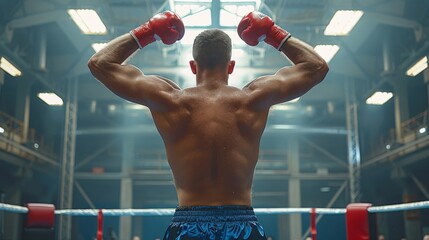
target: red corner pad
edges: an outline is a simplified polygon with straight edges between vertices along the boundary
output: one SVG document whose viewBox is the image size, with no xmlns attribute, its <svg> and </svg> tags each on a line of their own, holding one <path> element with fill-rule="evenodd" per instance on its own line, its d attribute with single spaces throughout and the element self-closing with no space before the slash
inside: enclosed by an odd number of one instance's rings
<svg viewBox="0 0 429 240">
<path fill-rule="evenodd" d="M 369 240 L 370 238 L 369 221 L 369 217 L 368 208 L 371 207 L 371 204 L 365 203 L 352 203 L 347 206 L 346 215 L 347 240 Z"/>
<path fill-rule="evenodd" d="M 26 227 L 29 228 L 52 228 L 54 227 L 55 219 L 55 206 L 52 204 L 32 203 L 28 203 L 27 205 L 28 211 L 26 221 Z"/>
</svg>

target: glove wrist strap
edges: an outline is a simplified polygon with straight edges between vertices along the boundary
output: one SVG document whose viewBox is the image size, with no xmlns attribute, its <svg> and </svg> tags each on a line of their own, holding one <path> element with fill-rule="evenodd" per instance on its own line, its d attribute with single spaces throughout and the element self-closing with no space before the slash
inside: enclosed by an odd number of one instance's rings
<svg viewBox="0 0 429 240">
<path fill-rule="evenodd" d="M 271 45 L 275 48 L 280 51 L 280 50 L 285 43 L 291 36 L 291 34 L 277 25 L 273 25 L 268 33 L 266 38 L 265 41 L 266 42 Z"/>
<path fill-rule="evenodd" d="M 139 46 L 140 49 L 153 42 L 156 40 L 154 36 L 154 33 L 148 23 L 146 23 L 130 31 L 130 35 L 132 36 Z"/>
</svg>

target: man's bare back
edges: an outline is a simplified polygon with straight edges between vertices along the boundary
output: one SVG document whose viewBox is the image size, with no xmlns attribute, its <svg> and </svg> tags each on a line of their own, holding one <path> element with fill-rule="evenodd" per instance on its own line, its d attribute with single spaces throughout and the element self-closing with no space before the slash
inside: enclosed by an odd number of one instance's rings
<svg viewBox="0 0 429 240">
<path fill-rule="evenodd" d="M 231 59 L 232 45 L 230 37 L 224 32 L 216 29 L 203 31 L 195 39 L 193 46 L 193 59 L 189 62 L 191 70 L 195 75 L 196 87 L 181 90 L 174 82 L 159 76 L 147 75 L 135 67 L 123 63 L 138 48 L 142 48 L 159 38 L 166 44 L 171 44 L 183 37 L 185 25 L 174 12 L 169 11 L 156 15 L 143 25 L 131 31 L 131 35 L 123 35 L 113 40 L 102 50 L 91 58 L 88 64 L 92 74 L 116 94 L 130 101 L 147 106 L 151 112 L 155 123 L 164 141 L 167 153 L 167 157 L 173 173 L 180 207 L 176 209 L 174 216 L 164 235 L 164 239 L 206 239 L 210 235 L 222 240 L 224 236 L 234 236 L 233 239 L 266 239 L 265 234 L 251 207 L 251 189 L 255 167 L 258 159 L 259 145 L 270 107 L 275 104 L 286 102 L 303 94 L 322 81 L 328 70 L 327 64 L 311 47 L 297 39 L 291 37 L 289 33 L 275 24 L 272 19 L 258 12 L 251 12 L 240 21 L 237 30 L 241 38 L 252 47 L 262 40 L 284 53 L 293 62 L 295 66 L 281 68 L 275 74 L 259 77 L 241 89 L 228 86 L 228 79 L 235 66 L 235 61 Z M 202 222 L 206 228 L 198 227 Z"/>
<path fill-rule="evenodd" d="M 245 91 L 222 84 L 213 84 L 209 86 L 203 85 L 181 91 L 177 91 L 175 99 L 176 107 L 171 111 L 152 111 L 155 123 L 164 140 L 168 158 L 174 177 L 180 206 L 209 205 L 251 205 L 251 188 L 253 177 L 253 172 L 257 161 L 260 138 L 264 128 L 269 110 L 259 111 L 253 110 L 249 104 L 250 97 Z"/>
</svg>

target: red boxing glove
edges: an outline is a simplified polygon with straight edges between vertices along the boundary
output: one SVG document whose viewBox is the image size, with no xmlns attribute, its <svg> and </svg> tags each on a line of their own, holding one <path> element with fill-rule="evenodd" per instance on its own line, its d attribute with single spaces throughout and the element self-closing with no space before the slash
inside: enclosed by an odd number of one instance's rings
<svg viewBox="0 0 429 240">
<path fill-rule="evenodd" d="M 136 41 L 141 49 L 142 48 L 156 40 L 162 40 L 163 43 L 169 45 L 174 43 L 182 38 L 185 32 L 185 28 L 183 23 L 180 17 L 171 11 L 165 11 L 167 12 L 160 13 L 151 18 L 149 21 L 133 30 L 130 33 Z"/>
<path fill-rule="evenodd" d="M 263 41 L 271 45 L 278 50 L 282 47 L 286 40 L 290 38 L 292 35 L 285 30 L 274 24 L 273 20 L 269 17 L 257 11 L 253 11 L 243 17 L 238 26 L 237 31 L 241 39 L 249 45 L 254 46 Z"/>
</svg>

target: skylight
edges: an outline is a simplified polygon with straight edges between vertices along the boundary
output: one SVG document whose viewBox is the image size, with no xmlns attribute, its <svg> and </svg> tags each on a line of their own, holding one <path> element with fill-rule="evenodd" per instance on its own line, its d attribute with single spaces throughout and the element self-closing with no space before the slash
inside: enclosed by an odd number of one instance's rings
<svg viewBox="0 0 429 240">
<path fill-rule="evenodd" d="M 335 56 L 339 49 L 339 46 L 337 45 L 318 45 L 313 49 L 327 62 L 328 62 Z"/>
<path fill-rule="evenodd" d="M 325 35 L 334 36 L 344 36 L 348 35 L 363 15 L 363 11 L 342 10 L 338 10 L 335 14 L 326 28 L 324 33 Z"/>
<path fill-rule="evenodd" d="M 258 3 L 255 1 L 222 1 L 222 6 L 220 12 L 220 25 L 223 26 L 229 27 L 233 26 L 237 26 L 242 17 L 249 13 L 250 12 L 258 9 Z"/>
<path fill-rule="evenodd" d="M 182 19 L 187 27 L 207 27 L 212 25 L 212 14 L 211 10 L 212 0 L 169 0 L 170 6 Z M 219 20 L 220 26 L 231 27 L 236 26 L 243 16 L 250 12 L 258 9 L 261 4 L 261 0 L 220 0 L 220 7 Z"/>
<path fill-rule="evenodd" d="M 182 19 L 186 27 L 200 27 L 209 26 L 212 24 L 211 19 L 211 1 L 206 0 L 194 1 L 177 0 L 173 1 L 169 1 L 172 8 Z"/>
<path fill-rule="evenodd" d="M 184 36 L 180 41 L 182 44 L 187 45 L 192 45 L 195 38 L 198 34 L 205 30 L 206 29 L 187 29 Z M 243 40 L 241 40 L 239 36 L 236 31 L 237 30 L 231 29 L 223 29 L 224 32 L 228 34 L 231 39 L 233 45 L 243 45 L 245 44 Z"/>
</svg>

